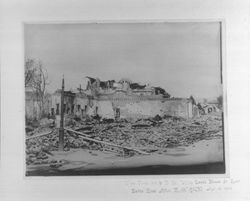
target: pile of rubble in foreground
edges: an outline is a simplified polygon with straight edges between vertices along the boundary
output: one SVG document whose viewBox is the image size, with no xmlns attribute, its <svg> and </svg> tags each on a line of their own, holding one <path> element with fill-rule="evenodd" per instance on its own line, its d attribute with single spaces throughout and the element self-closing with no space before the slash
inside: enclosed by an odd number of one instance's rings
<svg viewBox="0 0 250 201">
<path fill-rule="evenodd" d="M 195 119 L 185 119 L 169 116 L 164 116 L 162 117 L 158 115 L 153 118 L 139 119 L 135 120 L 131 119 L 118 119 L 120 120 L 94 118 L 82 120 L 71 117 L 66 118 L 66 127 L 73 130 L 80 132 L 89 137 L 96 140 L 110 143 L 126 147 L 134 147 L 137 149 L 150 153 L 169 148 L 181 146 L 187 146 L 201 140 L 222 137 L 222 121 L 221 114 L 215 115 L 205 115 Z M 47 128 L 50 126 L 41 126 L 35 129 L 31 129 L 26 133 L 26 137 L 35 136 L 39 133 L 51 132 L 48 134 L 40 137 L 32 138 L 26 141 L 26 164 L 36 164 L 49 163 L 49 156 L 51 152 L 58 149 L 58 129 L 54 128 L 50 123 L 51 128 Z M 107 151 L 103 144 L 87 140 L 72 132 L 65 131 L 65 149 L 66 151 L 73 148 Z M 131 156 L 138 153 L 129 151 L 125 156 Z M 122 155 L 118 150 L 117 154 Z M 111 152 L 114 149 L 110 149 Z"/>
</svg>

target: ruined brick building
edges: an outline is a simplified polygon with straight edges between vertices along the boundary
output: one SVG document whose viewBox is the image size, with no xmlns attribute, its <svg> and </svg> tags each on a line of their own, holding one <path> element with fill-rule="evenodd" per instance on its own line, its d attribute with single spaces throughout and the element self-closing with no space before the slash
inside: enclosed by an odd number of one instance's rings
<svg viewBox="0 0 250 201">
<path fill-rule="evenodd" d="M 198 114 L 197 107 L 190 98 L 171 98 L 169 94 L 163 89 L 159 87 L 152 87 L 148 85 L 142 85 L 135 83 L 128 79 L 121 79 L 118 83 L 115 80 L 101 81 L 97 78 L 86 77 L 89 79 L 86 89 L 84 91 L 80 88 L 78 92 L 65 91 L 64 96 L 64 106 L 66 114 L 73 114 L 81 117 L 98 115 L 103 118 L 144 118 L 157 115 L 166 115 L 177 116 L 187 118 L 192 118 L 193 116 Z M 50 115 L 60 115 L 61 101 L 60 97 L 62 91 L 58 90 L 51 96 L 51 100 Z"/>
</svg>

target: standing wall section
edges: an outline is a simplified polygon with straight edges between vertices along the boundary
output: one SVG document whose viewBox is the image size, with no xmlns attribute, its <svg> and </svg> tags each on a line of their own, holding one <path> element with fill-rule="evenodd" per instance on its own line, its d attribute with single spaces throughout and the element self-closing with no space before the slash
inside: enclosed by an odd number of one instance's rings
<svg viewBox="0 0 250 201">
<path fill-rule="evenodd" d="M 97 101 L 98 113 L 101 117 L 110 118 L 114 118 L 116 108 L 118 108 L 120 112 L 120 118 L 145 118 L 152 117 L 158 115 L 162 116 L 164 115 L 177 116 L 185 118 L 192 118 L 192 103 L 187 99 L 157 99 L 135 98 L 118 98 L 120 99 L 100 100 Z"/>
</svg>

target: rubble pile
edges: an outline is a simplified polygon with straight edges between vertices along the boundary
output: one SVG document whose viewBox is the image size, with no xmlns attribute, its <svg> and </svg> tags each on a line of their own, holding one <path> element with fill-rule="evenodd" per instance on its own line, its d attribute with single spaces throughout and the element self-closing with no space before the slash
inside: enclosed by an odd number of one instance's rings
<svg viewBox="0 0 250 201">
<path fill-rule="evenodd" d="M 58 137 L 57 130 L 53 130 L 50 134 L 45 136 L 33 138 L 28 140 L 26 140 L 26 164 L 39 164 L 48 163 L 49 161 L 49 155 L 53 155 L 50 152 L 58 149 Z M 35 131 L 39 130 L 39 132 L 43 132 L 47 130 L 44 129 L 36 129 Z M 34 132 L 33 130 L 32 133 L 28 133 L 27 136 L 33 136 Z"/>
<path fill-rule="evenodd" d="M 91 118 L 80 120 L 82 119 L 74 119 L 66 120 L 67 124 L 67 128 L 77 131 L 93 139 L 126 147 L 133 147 L 145 151 L 149 153 L 168 148 L 183 146 L 187 146 L 203 139 L 222 138 L 222 117 L 219 115 L 205 115 L 198 118 L 190 119 L 185 119 L 177 117 L 167 116 L 162 117 L 158 115 L 152 118 L 138 119 L 121 119 L 117 120 L 109 119 Z M 58 149 L 58 130 L 54 128 L 53 132 L 48 135 L 26 141 L 27 164 L 37 164 L 50 163 L 49 158 L 50 152 Z M 65 130 L 65 150 L 80 148 L 84 149 L 105 151 L 105 147 L 103 144 L 86 140 L 77 134 Z M 27 136 L 31 136 L 42 129 L 37 128 L 32 131 L 27 132 Z"/>
<path fill-rule="evenodd" d="M 87 133 L 86 131 L 86 127 L 78 128 L 81 132 L 86 133 L 92 137 L 92 138 L 113 143 L 119 145 L 125 146 L 136 147 L 142 149 L 153 149 L 173 147 L 180 146 L 186 146 L 200 140 L 213 138 L 222 136 L 222 124 L 221 117 L 208 116 L 208 115 L 198 119 L 185 120 L 185 119 L 174 117 L 170 117 L 166 116 L 161 118 L 158 114 L 156 117 L 152 118 L 143 119 L 126 121 L 127 120 L 116 121 L 112 123 L 108 123 L 100 122 L 99 124 L 93 123 L 92 128 L 88 127 Z"/>
</svg>

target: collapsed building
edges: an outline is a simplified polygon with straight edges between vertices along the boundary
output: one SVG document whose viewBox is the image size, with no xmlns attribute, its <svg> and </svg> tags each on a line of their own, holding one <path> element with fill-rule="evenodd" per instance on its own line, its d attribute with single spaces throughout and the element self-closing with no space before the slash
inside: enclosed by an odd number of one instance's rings
<svg viewBox="0 0 250 201">
<path fill-rule="evenodd" d="M 98 116 L 102 118 L 110 118 L 114 119 L 121 118 L 145 118 L 158 115 L 162 116 L 166 115 L 173 116 L 177 116 L 185 118 L 192 118 L 193 116 L 198 114 L 197 107 L 190 98 L 172 98 L 162 87 L 154 87 L 147 85 L 142 85 L 135 83 L 128 79 L 121 79 L 118 83 L 114 80 L 102 81 L 97 78 L 88 77 L 88 82 L 85 90 L 79 89 L 79 91 L 74 93 L 70 91 L 64 91 L 64 112 L 67 114 L 73 114 L 79 117 L 92 116 Z M 51 97 L 51 102 L 50 115 L 59 115 L 61 107 L 61 91 L 57 90 Z"/>
<path fill-rule="evenodd" d="M 148 85 L 141 85 L 133 82 L 127 79 L 123 79 L 118 82 L 111 80 L 105 82 L 90 77 L 85 90 L 80 87 L 77 92 L 69 91 L 64 91 L 62 99 L 62 91 L 58 90 L 54 93 L 50 95 L 46 106 L 49 118 L 41 118 L 38 125 L 36 121 L 26 124 L 26 165 L 36 165 L 45 164 L 54 169 L 66 164 L 67 166 L 69 161 L 53 158 L 53 151 L 61 150 L 68 151 L 72 148 L 74 149 L 86 149 L 90 153 L 93 151 L 101 151 L 105 154 L 111 152 L 120 157 L 131 157 L 137 154 L 161 154 L 168 153 L 169 148 L 175 148 L 181 146 L 194 146 L 193 143 L 205 139 L 218 138 L 222 139 L 222 123 L 221 116 L 217 115 L 214 116 L 206 115 L 200 118 L 195 118 L 186 121 L 187 118 L 191 118 L 199 115 L 199 109 L 194 98 L 173 98 L 163 89 L 159 87 L 152 87 Z M 26 91 L 26 99 L 27 113 L 35 111 L 39 113 L 38 108 L 39 101 L 32 91 L 30 92 Z M 60 128 L 58 131 L 60 117 L 62 107 L 65 114 L 65 123 L 63 126 L 64 133 Z M 63 99 L 63 107 L 60 106 Z"/>
</svg>

